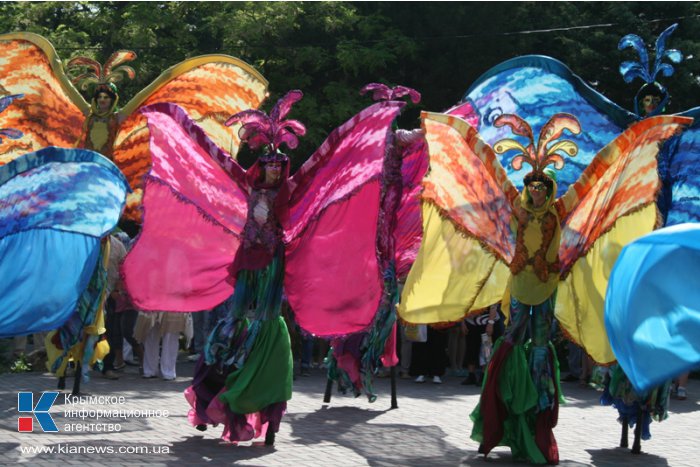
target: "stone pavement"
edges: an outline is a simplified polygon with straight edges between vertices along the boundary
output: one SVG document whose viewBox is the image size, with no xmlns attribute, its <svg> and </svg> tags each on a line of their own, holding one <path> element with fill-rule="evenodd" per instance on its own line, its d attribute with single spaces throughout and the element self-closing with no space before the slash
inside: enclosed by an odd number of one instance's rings
<svg viewBox="0 0 700 467">
<path fill-rule="evenodd" d="M 300 377 L 295 381 L 293 398 L 290 402 L 274 447 L 257 444 L 238 446 L 219 442 L 220 427 L 201 433 L 187 424 L 187 405 L 181 393 L 188 385 L 195 364 L 182 361 L 178 363 L 179 377 L 174 381 L 139 378 L 136 368 L 128 367 L 120 380 L 112 381 L 95 376 L 83 389 L 91 396 L 107 396 L 115 404 L 66 403 L 62 393 L 50 411 L 59 429 L 59 433 L 42 433 L 35 420 L 33 433 L 18 432 L 17 391 L 33 391 L 35 405 L 41 391 L 54 390 L 56 380 L 46 373 L 0 374 L 0 466 L 24 463 L 34 466 L 168 465 L 319 466 L 509 466 L 514 465 L 508 448 L 496 448 L 486 462 L 477 453 L 477 444 L 469 439 L 471 424 L 468 415 L 478 401 L 478 387 L 459 385 L 459 378 L 444 378 L 444 384 L 417 384 L 410 380 L 398 380 L 398 409 L 390 410 L 389 379 L 377 379 L 376 386 L 379 397 L 372 405 L 364 397 L 354 398 L 334 393 L 331 404 L 322 403 L 325 377 L 321 370 L 315 370 L 310 377 Z M 700 380 L 690 380 L 687 401 L 672 401 L 669 420 L 652 424 L 652 439 L 642 443 L 642 455 L 632 455 L 628 449 L 617 448 L 620 431 L 613 408 L 598 406 L 599 392 L 570 383 L 561 383 L 569 404 L 561 407 L 559 423 L 554 432 L 558 441 L 562 466 L 696 466 L 700 464 Z M 120 411 L 109 418 L 95 418 L 98 410 Z M 38 449 L 53 450 L 53 453 L 36 453 Z M 104 431 L 118 426 L 120 431 Z M 74 431 L 82 427 L 89 431 Z"/>
</svg>

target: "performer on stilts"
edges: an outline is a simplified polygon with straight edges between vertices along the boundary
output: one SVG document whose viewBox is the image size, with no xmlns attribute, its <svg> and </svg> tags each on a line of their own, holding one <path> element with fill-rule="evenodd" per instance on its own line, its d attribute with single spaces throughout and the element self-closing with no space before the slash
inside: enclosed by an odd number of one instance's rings
<svg viewBox="0 0 700 467">
<path fill-rule="evenodd" d="M 588 353 L 604 358 L 611 354 L 601 326 L 602 311 L 594 306 L 597 293 L 591 285 L 605 286 L 605 275 L 613 266 L 606 259 L 610 249 L 651 230 L 656 219 L 654 201 L 659 182 L 655 164 L 659 144 L 691 121 L 681 117 L 657 117 L 635 124 L 596 155 L 579 179 L 558 199 L 556 179 L 546 166 L 552 163 L 557 170 L 565 166 L 562 155 L 575 156 L 578 148 L 572 141 L 557 141 L 565 129 L 577 135 L 581 130 L 576 117 L 558 113 L 543 126 L 536 146 L 531 127 L 517 116 L 505 114 L 495 119 L 495 127 L 509 126 L 516 135 L 528 138 L 525 145 L 513 139 L 499 140 L 491 149 L 465 120 L 445 114 L 423 114 L 431 161 L 431 171 L 424 181 L 423 204 L 424 240 L 407 281 L 399 311 L 404 320 L 415 323 L 449 321 L 502 297 L 507 285 L 505 304 L 509 305 L 510 323 L 505 336 L 497 341 L 488 367 L 479 405 L 472 413 L 472 438 L 480 443 L 479 452 L 487 455 L 496 445 L 510 445 L 514 458 L 535 463 L 558 464 L 559 456 L 554 434 L 561 397 L 556 356 L 548 337 L 553 316 L 567 324 L 573 321 L 581 324 L 577 337 Z M 511 162 L 516 171 L 526 162 L 534 169 L 524 177 L 524 188 L 519 194 L 495 155 L 512 150 L 521 151 Z M 575 295 L 575 305 L 561 309 L 558 302 L 570 303 Z"/>
<path fill-rule="evenodd" d="M 305 128 L 295 121 L 283 121 L 292 104 L 302 98 L 301 92 L 293 91 L 280 101 L 270 115 L 274 120 L 258 111 L 248 111 L 235 115 L 228 120 L 229 125 L 239 122 L 243 124 L 240 133 L 241 140 L 253 149 L 265 151 L 245 174 L 249 197 L 248 214 L 242 234 L 242 241 L 232 266 L 237 273 L 230 315 L 218 323 L 208 339 L 196 368 L 192 386 L 184 392 L 191 407 L 189 419 L 198 429 L 204 432 L 207 424 L 222 424 L 224 428 L 223 439 L 233 442 L 246 441 L 263 435 L 266 445 L 272 445 L 292 391 L 292 377 L 293 365 L 289 333 L 281 312 L 284 266 L 284 250 L 280 220 L 289 202 L 289 158 L 279 150 L 282 143 L 296 148 L 296 135 L 305 135 Z"/>
</svg>

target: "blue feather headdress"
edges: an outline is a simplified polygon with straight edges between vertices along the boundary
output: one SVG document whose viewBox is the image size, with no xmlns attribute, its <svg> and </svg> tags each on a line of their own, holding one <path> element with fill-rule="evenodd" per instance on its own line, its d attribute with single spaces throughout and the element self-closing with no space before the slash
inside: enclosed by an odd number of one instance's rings
<svg viewBox="0 0 700 467">
<path fill-rule="evenodd" d="M 651 116 L 660 113 L 669 102 L 670 95 L 665 87 L 656 81 L 656 77 L 660 74 L 665 77 L 670 77 L 675 71 L 671 64 L 662 62 L 666 58 L 671 62 L 676 64 L 681 62 L 683 55 L 678 49 L 666 49 L 666 40 L 679 25 L 673 24 L 661 33 L 656 41 L 655 56 L 653 68 L 650 67 L 649 58 L 643 39 L 636 34 L 628 34 L 621 39 L 617 49 L 622 50 L 630 46 L 639 54 L 639 61 L 626 61 L 621 64 L 619 69 L 625 82 L 629 83 L 639 76 L 645 83 L 635 95 L 634 108 L 636 114 L 641 116 L 639 105 L 640 98 L 649 93 L 660 96 L 661 100 L 656 109 L 646 116 Z"/>
</svg>

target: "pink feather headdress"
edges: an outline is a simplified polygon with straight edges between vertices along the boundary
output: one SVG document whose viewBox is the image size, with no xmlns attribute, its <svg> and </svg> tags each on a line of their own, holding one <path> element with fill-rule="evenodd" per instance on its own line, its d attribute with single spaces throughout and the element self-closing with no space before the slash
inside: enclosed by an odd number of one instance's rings
<svg viewBox="0 0 700 467">
<path fill-rule="evenodd" d="M 281 161 L 287 161 L 287 156 L 279 151 L 283 143 L 290 149 L 295 149 L 298 145 L 298 137 L 305 135 L 307 129 L 299 120 L 285 119 L 294 103 L 298 102 L 304 96 L 300 90 L 292 90 L 279 100 L 272 109 L 269 116 L 265 112 L 258 110 L 246 110 L 233 115 L 224 123 L 227 127 L 239 122 L 243 125 L 239 130 L 239 138 L 253 150 L 264 148 L 265 154 L 259 157 L 260 162 Z"/>
<path fill-rule="evenodd" d="M 378 83 L 370 83 L 363 87 L 360 92 L 360 96 L 372 91 L 372 97 L 375 101 L 384 100 L 397 100 L 405 96 L 409 96 L 410 100 L 415 104 L 419 103 L 421 99 L 421 94 L 414 89 L 403 86 L 396 86 L 392 88 L 384 84 Z"/>
</svg>

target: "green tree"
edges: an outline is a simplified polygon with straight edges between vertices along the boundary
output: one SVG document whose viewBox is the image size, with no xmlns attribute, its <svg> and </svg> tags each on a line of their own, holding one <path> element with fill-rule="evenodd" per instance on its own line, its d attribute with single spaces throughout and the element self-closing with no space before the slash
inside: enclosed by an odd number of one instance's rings
<svg viewBox="0 0 700 467">
<path fill-rule="evenodd" d="M 661 31 L 676 21 L 680 25 L 667 46 L 681 49 L 688 58 L 676 67 L 676 74 L 662 80 L 674 96 L 669 111 L 680 111 L 698 104 L 700 42 L 696 40 L 700 32 L 700 4 L 693 2 L 1 2 L 0 7 L 0 32 L 31 31 L 49 38 L 64 61 L 76 55 L 88 55 L 103 62 L 117 48 L 137 51 L 137 79 L 119 86 L 125 102 L 167 68 L 187 58 L 203 54 L 221 53 L 236 56 L 255 66 L 270 82 L 270 97 L 263 105 L 267 110 L 289 89 L 302 89 L 306 97 L 293 109 L 293 116 L 308 125 L 308 135 L 303 138 L 294 161 L 297 165 L 319 145 L 329 132 L 372 101 L 358 94 L 361 87 L 370 82 L 407 85 L 420 91 L 424 98 L 419 106 L 408 106 L 399 123 L 404 129 L 418 126 L 418 114 L 421 109 L 441 111 L 458 102 L 472 83 L 483 73 L 505 60 L 525 54 L 541 54 L 556 58 L 609 98 L 628 109 L 641 81 L 626 85 L 617 71 L 621 61 L 635 58 L 630 50 L 617 51 L 618 40 L 627 33 L 636 33 L 651 45 Z"/>
</svg>

